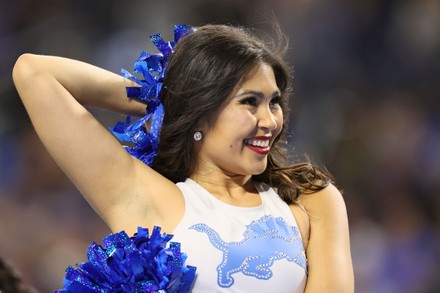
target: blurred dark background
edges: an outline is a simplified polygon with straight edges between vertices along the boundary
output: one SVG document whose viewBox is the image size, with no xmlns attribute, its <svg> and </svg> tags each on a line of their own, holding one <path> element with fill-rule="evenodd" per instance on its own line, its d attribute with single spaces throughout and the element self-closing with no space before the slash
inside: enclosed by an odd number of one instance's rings
<svg viewBox="0 0 440 293">
<path fill-rule="evenodd" d="M 256 0 L 123 1 L 107 0 L 0 0 L 0 257 L 4 258 L 21 273 L 24 281 L 42 292 L 48 292 L 61 287 L 65 267 L 86 260 L 86 248 L 93 240 L 98 242 L 110 232 L 50 158 L 36 136 L 12 84 L 11 73 L 15 60 L 24 52 L 59 55 L 83 60 L 116 72 L 123 68 L 130 70 L 141 49 L 154 51 L 148 36 L 160 31 L 166 39 L 172 39 L 172 25 L 181 23 L 200 25 L 213 22 L 249 25 L 266 30 L 266 16 L 274 14 L 290 37 L 289 60 L 295 70 L 293 101 L 290 122 L 290 154 L 308 153 L 315 161 L 326 165 L 334 174 L 346 200 L 350 222 L 352 249 L 356 281 L 356 292 L 440 292 L 440 244 L 440 1 L 436 0 L 330 0 Z M 97 111 L 97 116 L 104 122 L 112 119 L 108 113 Z"/>
</svg>

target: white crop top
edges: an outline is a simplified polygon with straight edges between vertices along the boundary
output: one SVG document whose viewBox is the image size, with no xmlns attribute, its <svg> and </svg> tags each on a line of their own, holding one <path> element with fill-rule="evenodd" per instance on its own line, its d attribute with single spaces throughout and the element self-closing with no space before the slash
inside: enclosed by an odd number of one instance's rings
<svg viewBox="0 0 440 293">
<path fill-rule="evenodd" d="M 295 219 L 288 205 L 283 201 L 273 189 L 264 184 L 254 183 L 262 199 L 262 205 L 257 207 L 239 207 L 230 205 L 221 201 L 191 179 L 177 183 L 185 199 L 185 212 L 181 221 L 173 232 L 174 236 L 171 241 L 180 242 L 182 251 L 189 255 L 185 264 L 197 267 L 196 278 L 192 292 L 270 292 L 285 293 L 304 292 L 307 277 L 307 263 L 300 233 Z"/>
</svg>

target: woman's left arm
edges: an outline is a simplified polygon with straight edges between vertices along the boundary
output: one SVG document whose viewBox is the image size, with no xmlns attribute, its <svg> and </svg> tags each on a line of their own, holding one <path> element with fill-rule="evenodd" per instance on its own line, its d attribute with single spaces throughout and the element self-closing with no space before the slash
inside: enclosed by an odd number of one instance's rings
<svg viewBox="0 0 440 293">
<path fill-rule="evenodd" d="M 322 190 L 312 194 L 304 194 L 299 198 L 309 217 L 310 225 L 310 235 L 308 245 L 306 251 L 308 262 L 308 278 L 305 292 L 321 293 L 349 293 L 354 292 L 354 279 L 350 248 L 348 220 L 346 208 L 342 195 L 336 187 L 331 184 Z"/>
</svg>

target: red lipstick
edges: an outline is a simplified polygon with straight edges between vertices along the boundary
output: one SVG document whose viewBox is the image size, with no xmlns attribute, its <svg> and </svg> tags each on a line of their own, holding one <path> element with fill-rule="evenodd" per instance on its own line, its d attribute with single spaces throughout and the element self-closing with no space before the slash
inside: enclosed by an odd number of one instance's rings
<svg viewBox="0 0 440 293">
<path fill-rule="evenodd" d="M 269 154 L 270 150 L 270 145 L 269 143 L 270 137 L 264 136 L 256 136 L 258 137 L 249 138 L 244 140 L 245 145 L 251 150 L 261 155 L 265 155 Z"/>
</svg>

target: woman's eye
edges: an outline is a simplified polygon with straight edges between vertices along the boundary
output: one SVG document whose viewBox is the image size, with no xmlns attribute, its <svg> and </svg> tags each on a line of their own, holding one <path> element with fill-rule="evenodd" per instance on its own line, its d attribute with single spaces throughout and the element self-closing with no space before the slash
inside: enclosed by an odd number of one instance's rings
<svg viewBox="0 0 440 293">
<path fill-rule="evenodd" d="M 281 100 L 281 97 L 279 96 L 274 97 L 270 102 L 270 106 L 272 107 L 275 107 L 279 105 Z"/>
<path fill-rule="evenodd" d="M 241 104 L 246 105 L 255 106 L 257 105 L 257 101 L 256 98 L 252 97 L 248 97 L 250 98 L 246 98 L 242 100 L 241 99 Z"/>
</svg>

